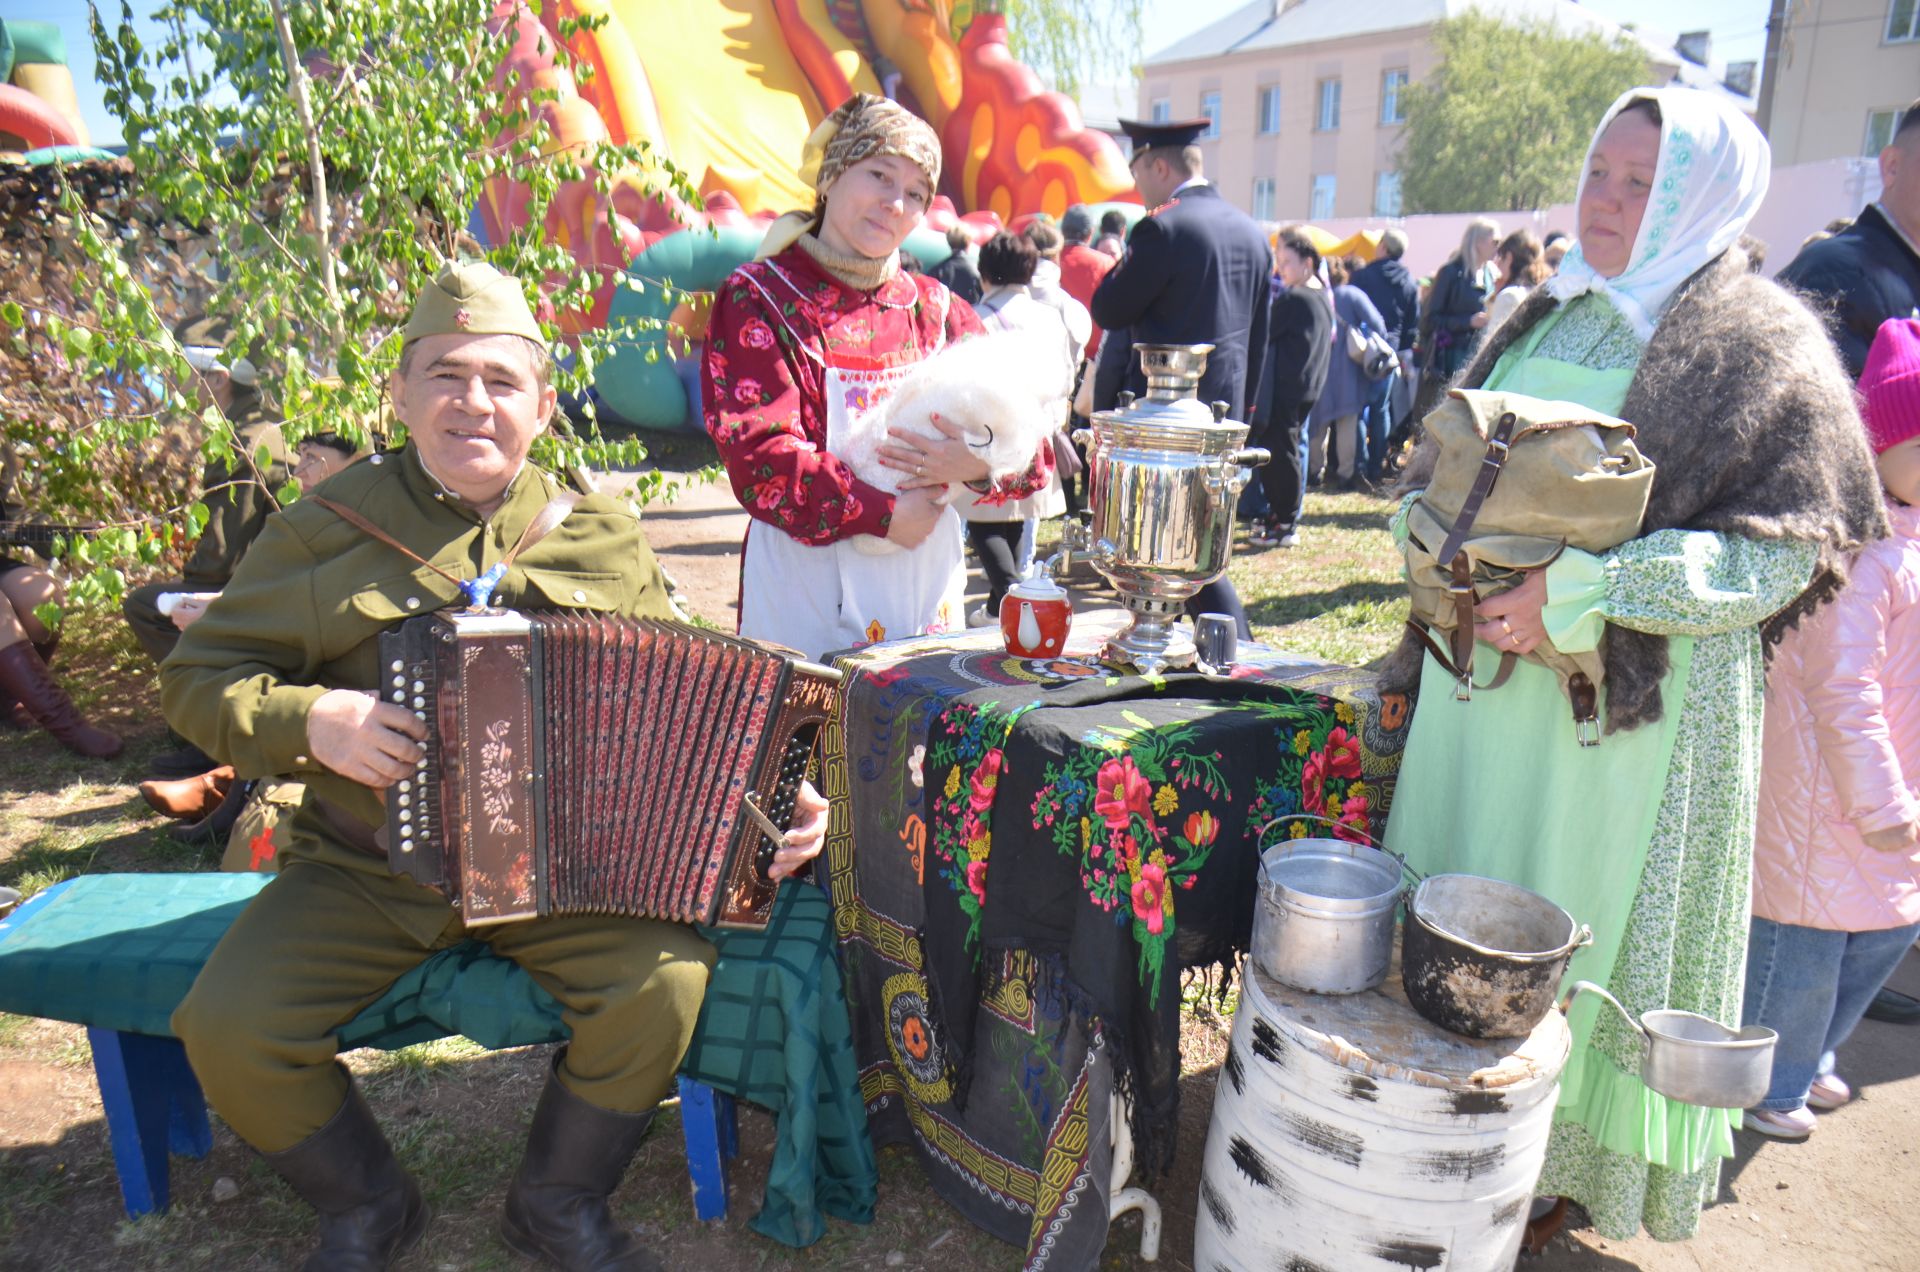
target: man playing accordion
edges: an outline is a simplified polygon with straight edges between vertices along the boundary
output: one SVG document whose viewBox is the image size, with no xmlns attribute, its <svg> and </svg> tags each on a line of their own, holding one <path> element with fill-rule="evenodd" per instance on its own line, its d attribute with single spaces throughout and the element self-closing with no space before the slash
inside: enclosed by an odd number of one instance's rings
<svg viewBox="0 0 1920 1272">
<path fill-rule="evenodd" d="M 269 521 L 230 582 L 161 668 L 164 711 L 177 731 L 248 778 L 288 775 L 308 784 L 273 881 L 248 906 L 214 953 L 172 1022 L 215 1109 L 319 1212 L 321 1244 L 308 1269 L 382 1269 L 417 1240 L 428 1218 L 418 1185 L 403 1171 L 336 1054 L 335 1031 L 432 952 L 475 936 L 521 966 L 559 1001 L 571 1033 L 537 1106 L 526 1152 L 508 1195 L 501 1233 L 512 1248 L 563 1268 L 638 1269 L 659 1266 L 612 1218 L 607 1204 L 668 1088 L 697 1020 L 714 951 L 691 927 L 628 917 L 560 916 L 468 929 L 444 896 L 388 869 L 383 794 L 420 762 L 426 729 L 405 706 L 379 700 L 378 636 L 398 622 L 464 601 L 461 584 L 494 574 L 493 605 L 670 618 L 663 577 L 628 505 L 589 493 L 546 535 L 522 535 L 563 491 L 560 481 L 526 461 L 555 406 L 546 344 L 517 280 L 473 261 L 450 265 L 417 298 L 390 388 L 395 411 L 410 433 L 406 446 L 345 470 Z M 825 802 L 805 787 L 773 873 L 784 876 L 820 851 Z"/>
</svg>

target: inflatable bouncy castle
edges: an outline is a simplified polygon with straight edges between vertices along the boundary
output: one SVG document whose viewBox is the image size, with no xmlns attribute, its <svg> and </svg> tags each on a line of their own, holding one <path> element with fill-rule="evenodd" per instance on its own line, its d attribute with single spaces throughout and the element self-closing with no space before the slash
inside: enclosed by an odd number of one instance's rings
<svg viewBox="0 0 1920 1272">
<path fill-rule="evenodd" d="M 74 81 L 69 70 L 61 30 L 52 23 L 0 18 L 0 153 L 14 157 L 58 147 L 88 147 L 88 132 L 80 111 Z"/>
<path fill-rule="evenodd" d="M 503 0 L 495 15 L 515 36 L 501 73 L 506 82 L 553 95 L 534 104 L 550 129 L 552 149 L 579 149 L 600 140 L 644 145 L 686 174 L 705 204 L 698 210 L 659 195 L 635 173 L 612 173 L 605 195 L 589 180 L 571 182 L 546 210 L 546 230 L 605 279 L 583 324 L 598 326 L 640 317 L 667 321 L 663 332 L 627 345 L 595 371 L 600 404 L 624 422 L 656 428 L 699 429 L 696 358 L 710 291 L 754 250 L 771 218 L 815 202 L 794 172 L 806 137 L 821 120 L 855 91 L 890 95 L 926 118 L 943 138 L 942 187 L 924 226 L 905 246 L 927 266 L 947 257 L 946 230 L 960 224 L 978 242 L 1025 213 L 1061 214 L 1072 204 L 1136 203 L 1124 157 L 1108 137 L 1084 126 L 1074 105 L 1011 56 L 1000 0 L 582 0 L 544 4 L 538 17 L 520 0 Z M 525 187 L 501 177 L 486 188 L 476 218 L 484 237 L 496 242 L 527 223 L 529 199 Z M 565 37 L 571 71 L 553 55 L 568 18 L 594 21 Z M 643 290 L 615 286 L 620 273 L 645 281 Z"/>
</svg>

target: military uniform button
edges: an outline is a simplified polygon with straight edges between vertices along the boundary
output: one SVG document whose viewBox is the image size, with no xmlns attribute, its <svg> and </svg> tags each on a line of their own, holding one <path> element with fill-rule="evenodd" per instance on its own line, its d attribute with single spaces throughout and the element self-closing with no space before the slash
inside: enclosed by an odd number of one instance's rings
<svg viewBox="0 0 1920 1272">
<path fill-rule="evenodd" d="M 379 466 L 384 462 L 384 455 L 376 454 L 370 457 L 369 461 L 372 465 Z"/>
<path fill-rule="evenodd" d="M 304 766 L 310 763 L 309 757 L 305 755 L 295 755 L 294 760 L 295 766 Z"/>
<path fill-rule="evenodd" d="M 405 602 L 405 607 L 410 611 L 419 609 L 421 603 L 419 597 L 409 597 Z"/>
<path fill-rule="evenodd" d="M 576 603 L 584 603 L 587 599 L 586 593 L 582 590 L 576 589 L 571 596 Z"/>
</svg>

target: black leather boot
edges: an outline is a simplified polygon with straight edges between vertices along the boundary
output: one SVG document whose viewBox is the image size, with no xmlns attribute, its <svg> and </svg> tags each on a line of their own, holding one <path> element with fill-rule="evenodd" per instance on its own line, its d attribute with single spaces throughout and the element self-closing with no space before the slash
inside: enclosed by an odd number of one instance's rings
<svg viewBox="0 0 1920 1272">
<path fill-rule="evenodd" d="M 508 1246 L 522 1255 L 542 1259 L 565 1272 L 661 1272 L 662 1265 L 642 1248 L 637 1238 L 613 1218 L 608 1203 L 652 1122 L 655 1113 L 627 1114 L 604 1110 L 581 1099 L 561 1085 L 557 1073 L 562 1054 L 557 1055 L 534 1116 L 525 1153 L 506 1200 L 500 1235 Z"/>
<path fill-rule="evenodd" d="M 349 1094 L 341 1109 L 322 1129 L 291 1149 L 262 1156 L 319 1214 L 319 1246 L 302 1265 L 303 1272 L 382 1272 L 420 1239 L 428 1220 L 428 1210 L 417 1183 L 400 1165 L 356 1087 L 349 1083 Z"/>
</svg>

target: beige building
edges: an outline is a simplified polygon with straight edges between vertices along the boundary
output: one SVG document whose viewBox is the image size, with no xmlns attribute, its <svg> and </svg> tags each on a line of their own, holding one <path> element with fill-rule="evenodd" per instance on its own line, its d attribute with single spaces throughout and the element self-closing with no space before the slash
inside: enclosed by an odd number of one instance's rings
<svg viewBox="0 0 1920 1272">
<path fill-rule="evenodd" d="M 1886 143 L 1899 112 L 1920 95 L 1920 0 L 1774 0 L 1768 47 L 1768 73 L 1756 119 L 1768 133 L 1777 166 L 1848 156 L 1875 156 Z"/>
<path fill-rule="evenodd" d="M 1429 74 L 1437 60 L 1431 33 L 1434 23 L 1472 8 L 1557 23 L 1564 29 L 1619 33 L 1623 29 L 1568 0 L 1256 0 L 1146 60 L 1139 107 L 1144 118 L 1212 117 L 1216 130 L 1202 141 L 1207 173 L 1226 197 L 1261 221 L 1400 215 L 1399 145 L 1404 129 L 1403 88 Z M 1649 49 L 1650 83 L 1675 80 L 1726 92 L 1750 111 L 1753 65 L 1715 70 L 1708 65 L 1705 33 L 1693 33 L 1677 41 L 1636 36 Z M 1730 78 L 1746 92 L 1726 88 Z"/>
</svg>

